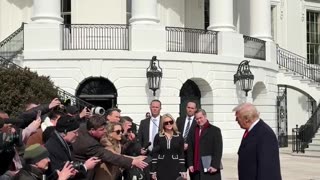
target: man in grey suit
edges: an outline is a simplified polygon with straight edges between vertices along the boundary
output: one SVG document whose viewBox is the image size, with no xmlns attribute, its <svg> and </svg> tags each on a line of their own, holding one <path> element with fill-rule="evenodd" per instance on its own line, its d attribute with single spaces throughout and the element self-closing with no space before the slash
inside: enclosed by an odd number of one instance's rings
<svg viewBox="0 0 320 180">
<path fill-rule="evenodd" d="M 255 107 L 250 103 L 244 103 L 234 108 L 236 119 L 241 128 L 245 130 L 238 152 L 238 172 L 239 180 L 282 180 L 281 175 L 279 155 L 279 151 L 278 142 L 276 136 L 274 132 L 263 120 L 259 118 L 259 113 Z"/>
</svg>

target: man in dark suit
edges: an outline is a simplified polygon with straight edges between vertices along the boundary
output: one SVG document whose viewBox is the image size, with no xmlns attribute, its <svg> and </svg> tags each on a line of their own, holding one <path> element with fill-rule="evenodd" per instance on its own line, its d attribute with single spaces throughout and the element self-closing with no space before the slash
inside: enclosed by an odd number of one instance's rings
<svg viewBox="0 0 320 180">
<path fill-rule="evenodd" d="M 239 159 L 238 160 L 238 172 L 239 180 L 282 180 L 281 175 L 279 155 L 279 151 L 278 142 L 276 136 L 274 132 L 263 120 L 259 118 L 259 113 L 256 108 L 252 104 L 248 103 L 244 103 L 234 108 L 236 119 L 241 128 L 245 130 L 238 152 Z"/>
<path fill-rule="evenodd" d="M 55 179 L 57 174 L 55 174 L 57 170 L 61 170 L 64 166 L 67 161 L 74 161 L 72 148 L 71 144 L 77 139 L 79 127 L 79 123 L 74 119 L 70 116 L 64 115 L 57 121 L 56 130 L 52 134 L 48 141 L 46 142 L 45 146 L 49 152 L 50 164 L 47 174 L 51 176 L 47 179 Z M 99 158 L 91 157 L 79 166 L 77 177 L 75 179 L 86 176 L 87 170 L 90 170 L 94 168 L 96 164 L 100 162 Z"/>
<path fill-rule="evenodd" d="M 152 100 L 150 104 L 150 108 L 151 116 L 152 117 L 141 120 L 138 132 L 138 141 L 140 144 L 142 148 L 141 150 L 141 154 L 147 154 L 148 150 L 151 151 L 153 147 L 153 141 L 155 136 L 159 131 L 160 118 L 161 105 L 161 101 L 159 100 Z M 149 149 L 144 149 L 147 148 Z"/>
<path fill-rule="evenodd" d="M 137 138 L 138 136 L 138 142 L 142 148 L 141 147 L 140 153 L 143 155 L 148 155 L 152 150 L 153 146 L 153 142 L 155 135 L 159 132 L 159 128 L 161 116 L 160 117 L 161 105 L 161 101 L 156 99 L 151 101 L 150 106 L 151 117 L 141 120 L 139 128 Z M 150 174 L 150 170 L 148 166 L 144 171 L 145 175 L 145 180 L 149 180 L 151 178 L 149 174 Z"/>
<path fill-rule="evenodd" d="M 177 127 L 179 131 L 183 136 L 184 140 L 185 140 L 184 149 L 187 150 L 188 146 L 188 139 L 192 133 L 192 132 L 196 126 L 195 115 L 194 117 L 196 110 L 197 112 L 197 105 L 195 102 L 191 101 L 190 100 L 187 104 L 186 109 L 186 115 L 184 116 L 178 117 L 176 121 Z"/>
<path fill-rule="evenodd" d="M 190 138 L 188 150 L 188 162 L 191 180 L 221 180 L 221 172 L 220 174 L 221 166 L 221 162 L 223 147 L 222 137 L 221 132 L 219 128 L 215 126 L 210 124 L 207 118 L 205 110 L 200 109 L 195 112 L 195 116 L 197 124 L 195 128 L 193 133 Z"/>
<path fill-rule="evenodd" d="M 188 162 L 187 157 L 188 157 L 187 153 L 189 138 L 190 140 L 191 135 L 193 135 L 194 131 L 195 128 L 197 123 L 196 124 L 195 116 L 194 116 L 197 109 L 197 105 L 195 102 L 191 101 L 189 101 L 186 106 L 186 115 L 179 117 L 178 117 L 176 121 L 177 127 L 179 131 L 182 135 L 184 139 L 184 151 L 185 163 L 186 169 L 189 167 L 187 163 Z"/>
<path fill-rule="evenodd" d="M 86 129 L 82 129 L 79 133 L 78 140 L 73 143 L 74 155 L 75 159 L 82 162 L 92 157 L 98 157 L 102 163 L 111 164 L 121 167 L 127 168 L 136 167 L 143 169 L 149 164 L 143 161 L 145 157 L 139 156 L 141 157 L 130 158 L 132 157 L 126 157 L 122 155 L 115 154 L 108 150 L 103 147 L 99 142 L 101 138 L 105 133 L 105 126 L 106 122 L 103 116 L 96 115 L 91 117 L 87 120 Z M 95 175 L 95 171 L 88 171 L 88 175 L 87 175 L 86 179 L 94 179 Z"/>
</svg>

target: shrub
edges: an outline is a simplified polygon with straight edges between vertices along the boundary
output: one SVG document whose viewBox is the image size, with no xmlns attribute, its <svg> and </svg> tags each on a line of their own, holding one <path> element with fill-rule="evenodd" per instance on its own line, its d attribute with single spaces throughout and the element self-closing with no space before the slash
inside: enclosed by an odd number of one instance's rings
<svg viewBox="0 0 320 180">
<path fill-rule="evenodd" d="M 49 77 L 43 76 L 39 76 L 36 72 L 32 72 L 29 68 L 22 68 L 11 67 L 7 68 L 0 68 L 0 110 L 4 111 L 9 114 L 10 117 L 16 117 L 20 112 L 24 111 L 25 105 L 28 103 L 47 103 L 51 101 L 55 97 L 57 97 L 57 90 L 52 82 Z"/>
</svg>

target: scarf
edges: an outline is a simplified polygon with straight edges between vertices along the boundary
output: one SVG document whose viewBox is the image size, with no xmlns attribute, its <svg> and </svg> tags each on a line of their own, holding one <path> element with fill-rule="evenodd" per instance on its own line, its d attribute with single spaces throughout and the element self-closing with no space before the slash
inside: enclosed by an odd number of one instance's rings
<svg viewBox="0 0 320 180">
<path fill-rule="evenodd" d="M 210 124 L 209 125 L 209 121 L 208 121 L 201 127 L 198 124 L 196 127 L 195 132 L 195 136 L 194 153 L 194 171 L 200 171 L 200 138 L 204 131 L 208 128 Z M 200 131 L 201 128 L 201 132 Z"/>
</svg>

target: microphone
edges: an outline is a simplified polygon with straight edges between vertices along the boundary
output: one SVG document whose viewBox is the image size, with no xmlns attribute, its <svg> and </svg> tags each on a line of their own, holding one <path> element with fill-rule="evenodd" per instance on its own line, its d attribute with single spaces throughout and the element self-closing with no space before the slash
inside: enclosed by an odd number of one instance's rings
<svg viewBox="0 0 320 180">
<path fill-rule="evenodd" d="M 152 143 L 151 142 L 147 142 L 149 143 L 144 147 L 142 148 L 145 150 L 147 150 Z"/>
</svg>

